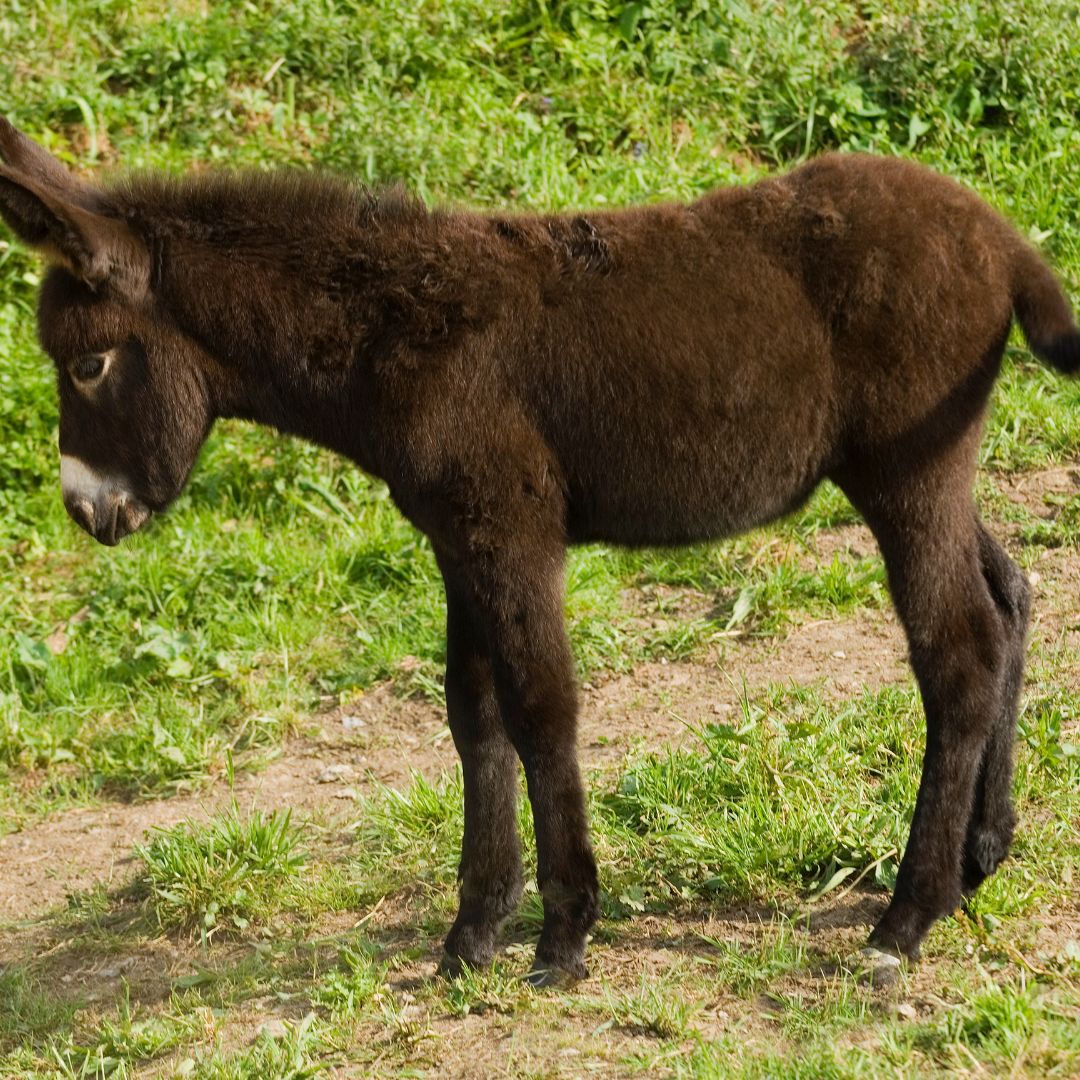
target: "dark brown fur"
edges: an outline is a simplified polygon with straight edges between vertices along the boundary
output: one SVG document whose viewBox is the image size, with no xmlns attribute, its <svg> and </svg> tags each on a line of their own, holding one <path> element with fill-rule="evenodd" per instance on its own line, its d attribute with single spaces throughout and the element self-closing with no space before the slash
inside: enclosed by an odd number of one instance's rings
<svg viewBox="0 0 1080 1080">
<path fill-rule="evenodd" d="M 17 233 L 66 265 L 48 273 L 39 303 L 41 341 L 58 366 L 62 451 L 117 480 L 85 523 L 109 543 L 131 528 L 130 505 L 162 510 L 179 492 L 215 417 L 246 417 L 331 447 L 386 481 L 400 510 L 430 538 L 446 583 L 448 610 L 446 702 L 466 781 L 460 912 L 446 940 L 447 968 L 486 963 L 522 889 L 515 819 L 517 759 L 523 762 L 535 817 L 545 922 L 537 949 L 538 982 L 583 975 L 585 937 L 597 914 L 598 887 L 575 751 L 575 685 L 562 612 L 564 551 L 569 543 L 677 544 L 729 535 L 767 522 L 801 504 L 826 476 L 836 481 L 866 518 L 879 541 L 927 712 L 928 734 L 923 780 L 894 896 L 871 941 L 913 958 L 928 928 L 998 867 L 1012 841 L 1011 756 L 1029 610 L 1027 581 L 979 521 L 971 493 L 985 408 L 1014 314 L 1038 355 L 1065 371 L 1080 367 L 1080 338 L 1058 284 L 1037 253 L 993 210 L 959 185 L 904 160 L 832 155 L 747 187 L 717 191 L 692 203 L 563 216 L 431 211 L 399 192 L 372 194 L 337 179 L 295 174 L 132 179 L 102 191 L 79 184 L 9 125 L 0 126 L 0 210 Z M 78 357 L 120 347 L 107 381 L 89 395 L 71 374 Z"/>
</svg>

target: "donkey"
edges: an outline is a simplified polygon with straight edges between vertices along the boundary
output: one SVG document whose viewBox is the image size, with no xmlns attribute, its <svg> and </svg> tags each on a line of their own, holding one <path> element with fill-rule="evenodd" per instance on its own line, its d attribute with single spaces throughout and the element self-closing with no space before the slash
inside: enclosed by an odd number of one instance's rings
<svg viewBox="0 0 1080 1080">
<path fill-rule="evenodd" d="M 876 534 L 926 712 L 927 740 L 921 783 L 893 897 L 869 939 L 882 961 L 915 960 L 926 931 L 999 867 L 1013 838 L 1012 753 L 1030 607 L 1027 580 L 980 521 L 972 492 L 981 427 L 1014 315 L 1036 355 L 1064 373 L 1080 369 L 1080 335 L 1059 284 L 1037 252 L 994 210 L 959 185 L 907 160 L 828 154 L 775 178 L 710 193 L 692 203 L 566 215 L 431 210 L 399 190 L 373 193 L 337 177 L 296 173 L 128 176 L 101 187 L 82 180 L 0 118 L 0 213 L 17 236 L 49 260 L 37 308 L 41 344 L 57 366 L 62 499 L 74 521 L 111 546 L 177 498 L 216 417 L 255 420 L 336 450 L 385 482 L 399 510 L 429 538 L 445 583 L 447 606 L 446 696 L 449 725 L 463 765 L 465 816 L 458 914 L 446 938 L 443 971 L 486 965 L 523 888 L 516 820 L 517 758 L 522 762 L 534 816 L 544 920 L 530 979 L 557 986 L 585 976 L 585 939 L 598 914 L 598 881 L 576 752 L 576 689 L 563 615 L 563 566 L 567 544 L 678 545 L 736 534 L 793 511 L 828 477 L 845 492 Z"/>
</svg>

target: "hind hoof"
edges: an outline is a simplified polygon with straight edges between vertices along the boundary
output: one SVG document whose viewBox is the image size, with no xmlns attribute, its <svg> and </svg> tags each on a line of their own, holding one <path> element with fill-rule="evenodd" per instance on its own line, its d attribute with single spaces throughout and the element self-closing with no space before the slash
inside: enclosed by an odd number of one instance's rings
<svg viewBox="0 0 1080 1080">
<path fill-rule="evenodd" d="M 970 897 L 987 878 L 993 875 L 1007 858 L 1011 844 L 1011 830 L 1007 835 L 988 828 L 973 829 L 965 845 L 963 877 L 963 895 Z"/>
<path fill-rule="evenodd" d="M 567 990 L 587 975 L 587 971 L 582 967 L 580 973 L 573 972 L 558 965 L 536 961 L 531 969 L 523 978 L 527 984 L 537 989 Z"/>
<path fill-rule="evenodd" d="M 444 951 L 436 970 L 438 976 L 450 979 L 458 978 L 468 971 L 474 971 L 484 968 L 488 964 L 480 963 L 473 963 L 459 956 L 448 953 Z"/>
</svg>

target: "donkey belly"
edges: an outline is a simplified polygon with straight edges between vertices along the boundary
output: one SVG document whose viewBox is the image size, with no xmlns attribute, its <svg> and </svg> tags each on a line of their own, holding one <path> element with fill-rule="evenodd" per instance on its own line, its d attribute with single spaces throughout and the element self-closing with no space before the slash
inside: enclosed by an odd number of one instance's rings
<svg viewBox="0 0 1080 1080">
<path fill-rule="evenodd" d="M 730 340 L 710 355 L 699 349 L 696 362 L 675 361 L 619 365 L 622 384 L 613 373 L 596 378 L 591 396 L 572 402 L 577 421 L 565 425 L 554 443 L 569 495 L 568 523 L 571 539 L 642 545 L 678 544 L 735 534 L 769 521 L 797 507 L 814 489 L 829 465 L 837 438 L 831 355 L 823 339 L 813 332 L 793 338 L 756 327 L 733 346 Z"/>
<path fill-rule="evenodd" d="M 774 417 L 765 412 L 746 417 L 746 425 L 721 424 L 713 432 L 692 431 L 657 446 L 653 438 L 631 439 L 627 445 L 592 445 L 590 467 L 569 478 L 568 533 L 572 542 L 600 541 L 633 546 L 684 544 L 738 534 L 782 516 L 802 504 L 821 480 L 828 444 L 818 418 Z"/>
</svg>

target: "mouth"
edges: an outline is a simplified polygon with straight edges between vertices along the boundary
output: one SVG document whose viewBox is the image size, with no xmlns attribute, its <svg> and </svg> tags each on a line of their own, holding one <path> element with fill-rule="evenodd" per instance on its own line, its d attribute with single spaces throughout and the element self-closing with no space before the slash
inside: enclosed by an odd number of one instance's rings
<svg viewBox="0 0 1080 1080">
<path fill-rule="evenodd" d="M 84 497 L 75 498 L 66 504 L 69 514 L 76 523 L 99 542 L 107 546 L 114 546 L 123 538 L 138 530 L 152 515 L 152 511 L 141 501 L 129 495 L 107 496 L 103 499 L 92 501 Z"/>
</svg>

